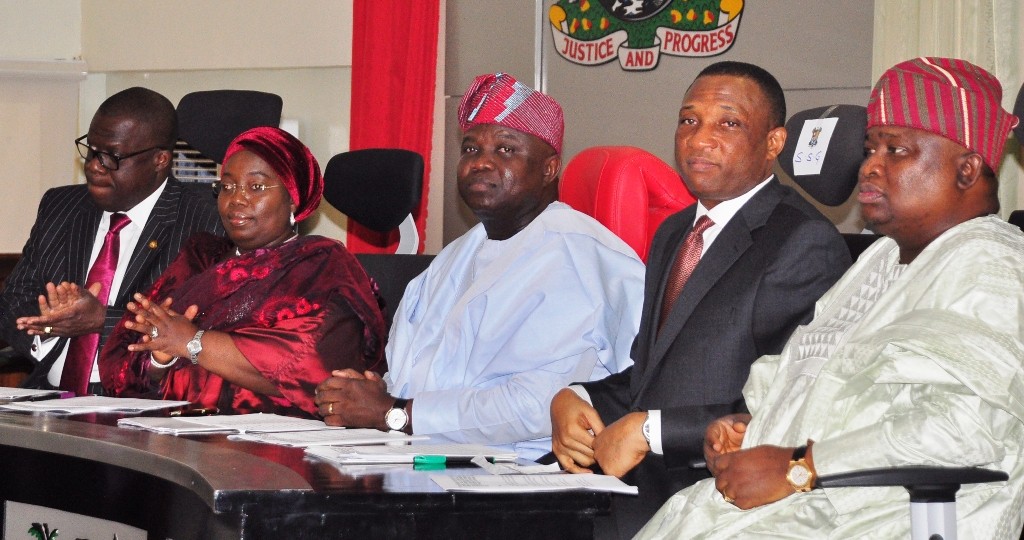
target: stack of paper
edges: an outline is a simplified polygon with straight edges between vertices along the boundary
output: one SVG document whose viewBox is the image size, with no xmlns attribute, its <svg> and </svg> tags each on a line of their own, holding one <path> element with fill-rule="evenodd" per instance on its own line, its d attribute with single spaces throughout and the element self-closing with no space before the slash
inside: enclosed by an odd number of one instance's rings
<svg viewBox="0 0 1024 540">
<path fill-rule="evenodd" d="M 118 427 L 133 428 L 173 435 L 211 433 L 247 433 L 288 432 L 344 429 L 342 428 L 329 428 L 323 421 L 289 417 L 275 414 L 256 413 L 252 414 L 194 417 L 141 417 L 118 419 Z"/>
<path fill-rule="evenodd" d="M 58 390 L 44 390 L 4 387 L 0 387 L 0 401 L 6 402 L 50 398 L 54 398 L 59 397 L 62 391 Z"/>
<path fill-rule="evenodd" d="M 357 447 L 345 446 L 323 447 L 311 447 L 306 449 L 306 453 L 337 464 L 398 463 L 413 463 L 417 456 L 440 456 L 467 461 L 479 455 L 497 461 L 515 461 L 517 453 L 481 445 L 454 444 L 419 444 L 396 446 L 363 446 Z"/>
<path fill-rule="evenodd" d="M 11 410 L 64 414 L 75 414 L 101 412 L 134 413 L 157 410 L 188 405 L 187 401 L 152 400 L 148 399 L 106 397 L 102 396 L 81 396 L 65 399 L 24 402 L 17 402 L 0 405 L 0 408 Z"/>
<path fill-rule="evenodd" d="M 260 433 L 251 431 L 238 435 L 228 437 L 233 440 L 243 440 L 295 447 L 305 447 L 335 445 L 365 445 L 412 441 L 429 439 L 429 436 L 419 436 L 409 435 L 399 432 L 386 432 L 374 429 L 354 429 L 332 428 L 319 431 Z"/>
<path fill-rule="evenodd" d="M 563 474 L 504 475 L 431 475 L 431 480 L 447 491 L 505 493 L 520 493 L 573 490 L 579 489 L 637 495 L 638 487 L 627 485 L 616 477 L 597 474 Z"/>
</svg>

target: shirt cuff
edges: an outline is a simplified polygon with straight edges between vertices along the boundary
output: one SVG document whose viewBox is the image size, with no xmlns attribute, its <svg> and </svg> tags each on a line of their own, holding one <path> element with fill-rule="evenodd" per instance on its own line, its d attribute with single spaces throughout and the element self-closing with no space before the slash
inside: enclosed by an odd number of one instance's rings
<svg viewBox="0 0 1024 540">
<path fill-rule="evenodd" d="M 652 453 L 660 455 L 664 454 L 662 439 L 661 410 L 648 410 L 648 418 L 646 423 L 649 425 L 649 433 L 650 439 L 649 443 Z"/>
<path fill-rule="evenodd" d="M 587 391 L 582 385 L 578 385 L 574 384 L 567 387 L 577 394 L 581 399 L 585 401 L 592 406 L 594 405 Z"/>
</svg>

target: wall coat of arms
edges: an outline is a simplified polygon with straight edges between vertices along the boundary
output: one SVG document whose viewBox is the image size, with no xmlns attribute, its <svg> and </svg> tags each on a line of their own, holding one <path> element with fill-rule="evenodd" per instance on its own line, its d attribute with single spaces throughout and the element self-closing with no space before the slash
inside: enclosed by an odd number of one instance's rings
<svg viewBox="0 0 1024 540">
<path fill-rule="evenodd" d="M 558 0 L 549 9 L 548 13 L 555 48 L 558 54 L 570 62 L 582 65 L 599 65 L 618 59 L 621 69 L 629 71 L 647 71 L 656 68 L 662 55 L 689 57 L 707 57 L 722 54 L 730 48 L 735 41 L 745 0 Z"/>
</svg>

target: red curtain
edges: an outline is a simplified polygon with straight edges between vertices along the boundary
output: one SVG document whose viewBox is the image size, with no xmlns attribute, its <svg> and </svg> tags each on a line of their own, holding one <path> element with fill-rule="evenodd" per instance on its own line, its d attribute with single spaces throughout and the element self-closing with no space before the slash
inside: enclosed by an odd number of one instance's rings
<svg viewBox="0 0 1024 540">
<path fill-rule="evenodd" d="M 440 6 L 439 0 L 419 0 L 415 2 L 371 0 L 354 0 L 352 59 L 352 82 L 350 148 L 354 150 L 370 148 L 400 148 L 419 152 L 424 158 L 426 165 L 421 203 L 414 215 L 421 239 L 418 251 L 422 253 L 430 171 L 431 142 L 433 127 Z M 349 221 L 347 246 L 350 251 L 366 253 L 393 253 L 398 243 L 398 233 L 381 234 Z"/>
</svg>

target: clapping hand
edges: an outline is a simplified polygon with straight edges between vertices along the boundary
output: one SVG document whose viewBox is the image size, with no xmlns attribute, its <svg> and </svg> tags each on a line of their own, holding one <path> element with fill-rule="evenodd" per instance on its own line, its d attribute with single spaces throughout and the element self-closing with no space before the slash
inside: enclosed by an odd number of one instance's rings
<svg viewBox="0 0 1024 540">
<path fill-rule="evenodd" d="M 136 316 L 125 322 L 125 328 L 143 334 L 142 341 L 128 346 L 130 352 L 149 351 L 157 362 L 163 364 L 170 363 L 173 358 L 188 356 L 187 344 L 199 329 L 192 323 L 199 311 L 198 305 L 190 305 L 182 315 L 171 309 L 173 299 L 168 297 L 158 304 L 137 293 L 134 297 L 134 302 L 128 302 L 127 309 Z"/>
<path fill-rule="evenodd" d="M 46 294 L 38 297 L 40 315 L 23 317 L 16 319 L 16 327 L 31 336 L 50 337 L 72 337 L 102 331 L 106 311 L 106 307 L 96 299 L 103 285 L 95 282 L 87 291 L 75 283 L 61 282 L 60 284 L 46 283 Z"/>
</svg>

